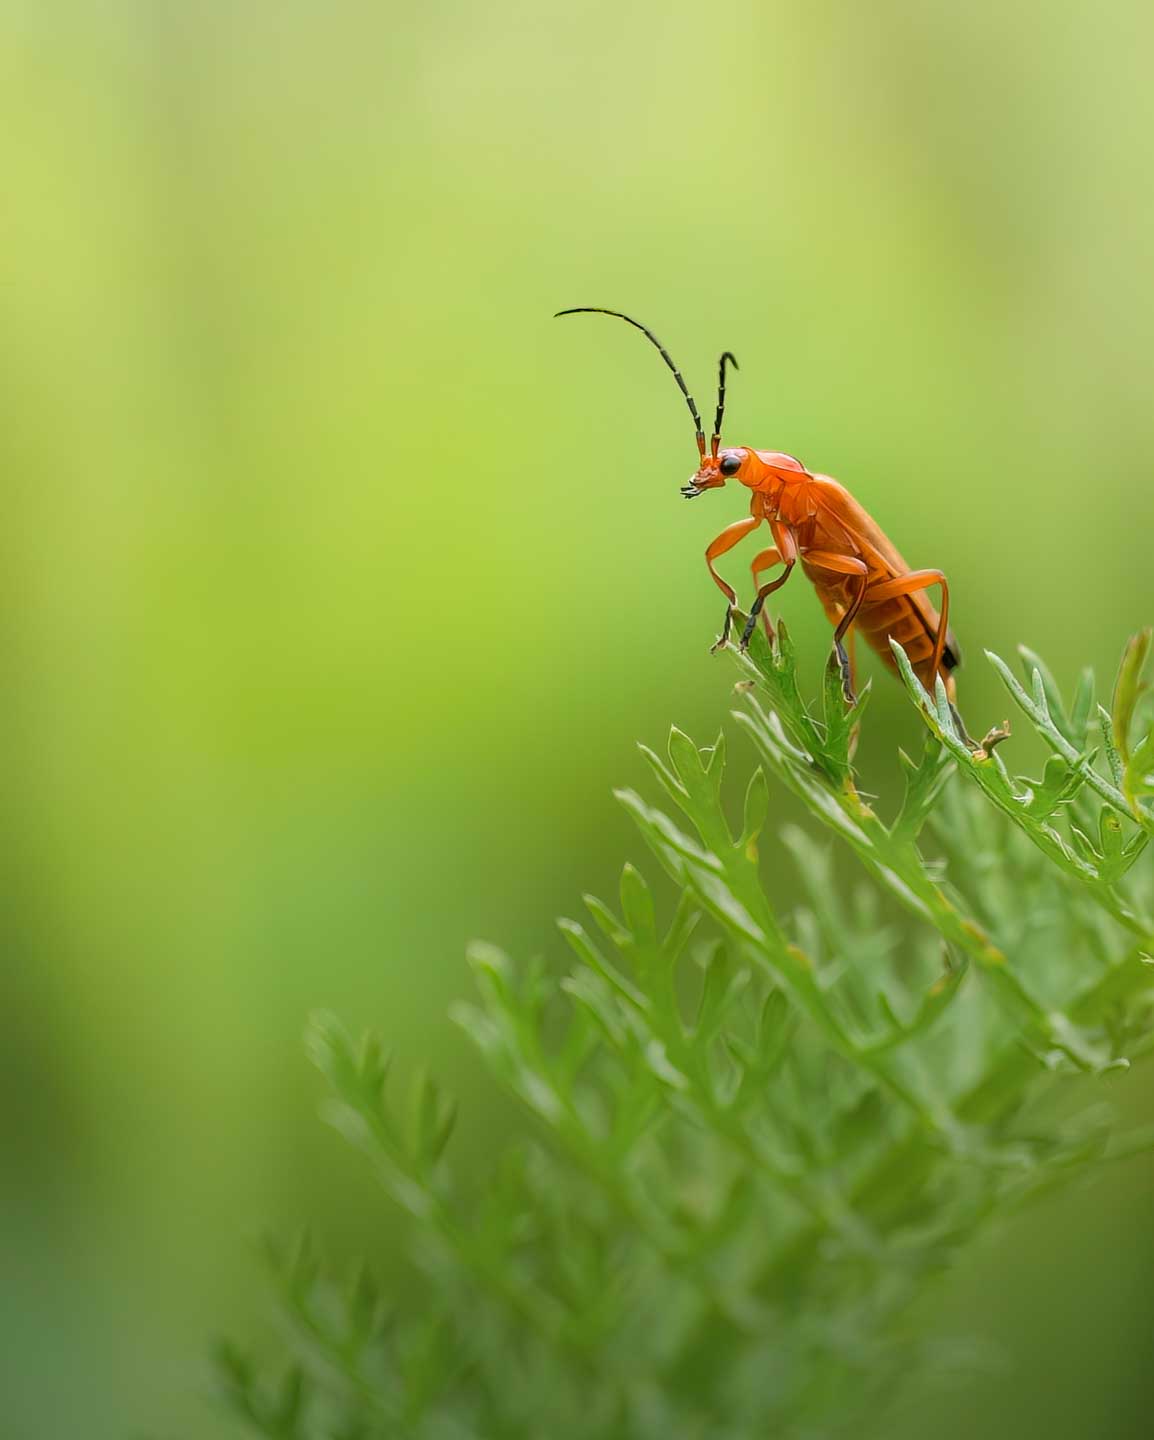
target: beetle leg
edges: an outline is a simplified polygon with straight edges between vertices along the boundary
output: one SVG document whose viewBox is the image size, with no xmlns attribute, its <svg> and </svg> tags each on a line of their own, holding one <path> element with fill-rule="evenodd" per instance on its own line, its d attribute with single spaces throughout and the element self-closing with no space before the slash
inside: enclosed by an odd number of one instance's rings
<svg viewBox="0 0 1154 1440">
<path fill-rule="evenodd" d="M 711 648 L 714 653 L 728 642 L 732 621 L 732 613 L 737 597 L 733 587 L 719 575 L 714 566 L 714 560 L 732 548 L 762 523 L 762 515 L 752 514 L 726 527 L 710 544 L 704 553 L 711 577 L 728 600 L 722 634 Z"/>
<path fill-rule="evenodd" d="M 865 562 L 857 557 L 841 555 L 831 552 L 811 550 L 803 553 L 807 565 L 845 575 L 856 581 L 855 593 L 838 622 L 834 634 L 833 647 L 841 673 L 845 702 L 851 707 L 857 703 L 853 680 L 853 667 L 842 640 L 852 624 L 865 597 L 869 580 L 869 570 Z"/>
<path fill-rule="evenodd" d="M 882 583 L 869 590 L 869 600 L 884 600 L 925 590 L 938 585 L 941 591 L 941 606 L 938 629 L 935 637 L 930 674 L 934 678 L 941 674 L 946 688 L 950 711 L 961 739 L 971 751 L 978 752 L 985 748 L 985 741 L 981 746 L 970 737 L 955 703 L 952 676 L 941 671 L 942 658 L 948 637 L 949 591 L 945 576 L 938 570 L 920 570 Z M 1000 731 L 990 732 L 994 738 L 989 750 L 1006 736 Z"/>
<path fill-rule="evenodd" d="M 783 573 L 763 586 L 759 586 L 741 637 L 740 646 L 743 650 L 747 648 L 759 613 L 763 613 L 764 600 L 787 582 L 796 561 L 792 559 L 786 562 L 777 547 L 770 547 L 758 554 L 750 564 L 755 586 L 760 573 L 779 564 L 786 565 Z M 774 632 L 767 614 L 764 618 L 766 632 L 771 642 L 774 638 Z"/>
<path fill-rule="evenodd" d="M 835 638 L 834 643 L 835 656 L 841 675 L 844 699 L 847 706 L 852 709 L 857 702 L 857 698 L 854 683 L 854 668 L 843 642 Z"/>
<path fill-rule="evenodd" d="M 856 629 L 851 625 L 845 633 L 844 641 L 838 639 L 836 630 L 834 643 L 843 677 L 843 685 L 849 684 L 845 692 L 847 697 L 854 695 L 855 699 L 852 703 L 856 703 Z"/>
<path fill-rule="evenodd" d="M 871 587 L 869 594 L 870 602 L 882 601 L 927 590 L 938 584 L 941 592 L 941 605 L 937 632 L 935 637 L 930 670 L 931 682 L 941 672 L 942 660 L 948 632 L 949 606 L 949 591 L 946 578 L 939 569 L 928 569 L 911 572 Z"/>
</svg>

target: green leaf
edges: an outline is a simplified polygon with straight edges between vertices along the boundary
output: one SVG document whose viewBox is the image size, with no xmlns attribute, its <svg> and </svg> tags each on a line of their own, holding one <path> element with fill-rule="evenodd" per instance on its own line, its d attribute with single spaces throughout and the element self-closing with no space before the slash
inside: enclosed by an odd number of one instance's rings
<svg viewBox="0 0 1154 1440">
<path fill-rule="evenodd" d="M 704 749 L 674 730 L 667 760 L 646 752 L 658 797 L 618 796 L 665 873 L 661 886 L 624 867 L 618 909 L 587 896 L 591 922 L 560 922 L 574 967 L 563 979 L 543 957 L 524 965 L 480 942 L 468 947 L 478 1000 L 450 1012 L 475 1040 L 486 1071 L 514 1103 L 509 1146 L 474 1145 L 452 1172 L 443 1160 L 456 1110 L 439 1083 L 418 1065 L 399 1099 L 380 1039 L 353 1039 L 331 1015 L 313 1017 L 306 1042 L 332 1093 L 327 1112 L 367 1157 L 408 1227 L 415 1264 L 393 1309 L 363 1269 L 333 1275 L 308 1240 L 271 1248 L 276 1298 L 293 1345 L 292 1360 L 261 1368 L 244 1349 L 222 1346 L 217 1363 L 224 1398 L 247 1433 L 275 1440 L 530 1434 L 544 1413 L 557 1440 L 630 1436 L 852 1434 L 865 1414 L 884 1433 L 888 1390 L 927 1364 L 904 1340 L 913 1303 L 926 1309 L 934 1276 L 963 1258 L 1017 1208 L 1154 1143 L 1154 1128 L 1118 1133 L 1097 1097 L 1154 1049 L 1154 924 L 1139 908 L 1150 892 L 1154 736 L 1140 706 L 1137 657 L 1128 652 L 1130 700 L 1096 711 L 1092 675 L 1083 671 L 1068 709 L 1046 664 L 1024 649 L 1025 685 L 994 656 L 990 660 L 1049 753 L 1039 779 L 1011 770 L 1018 748 L 967 743 L 942 685 L 927 695 L 899 645 L 894 660 L 926 744 L 902 759 L 905 794 L 897 807 L 880 763 L 877 798 L 858 789 L 852 758 L 860 718 L 827 677 L 804 697 L 785 629 L 771 647 L 759 630 L 741 666 L 749 687 L 738 723 L 757 755 L 737 835 L 722 788 L 724 740 Z M 773 785 L 788 791 L 791 823 L 778 838 L 766 830 Z"/>
<path fill-rule="evenodd" d="M 1085 782 L 1079 768 L 1071 767 L 1061 756 L 1051 755 L 1047 760 L 1042 780 L 1029 782 L 1030 794 L 1026 804 L 1028 815 L 1040 820 L 1046 819 L 1071 800 Z"/>
<path fill-rule="evenodd" d="M 1122 780 L 1122 789 L 1136 817 L 1140 819 L 1145 818 L 1144 811 L 1138 802 L 1141 797 L 1154 795 L 1154 723 L 1151 728 L 1135 745 L 1125 764 Z"/>
<path fill-rule="evenodd" d="M 1146 687 L 1141 678 L 1150 648 L 1154 629 L 1148 627 L 1131 636 L 1124 649 L 1115 684 L 1111 708 L 1112 733 L 1116 747 L 1124 766 L 1130 755 L 1130 731 L 1139 698 Z"/>
<path fill-rule="evenodd" d="M 614 1048 L 624 1046 L 628 1032 L 619 1007 L 605 983 L 595 972 L 583 970 L 561 980 L 561 990 L 582 1006 L 601 1028 Z"/>
<path fill-rule="evenodd" d="M 906 1023 L 897 1016 L 884 992 L 879 993 L 879 1001 L 890 1022 L 890 1033 L 878 1040 L 871 1042 L 866 1048 L 875 1053 L 891 1049 L 930 1031 L 955 999 L 967 972 L 967 966 L 963 963 L 947 969 L 922 997 L 915 1015 Z"/>
<path fill-rule="evenodd" d="M 638 794 L 630 790 L 614 791 L 615 796 L 632 817 L 646 840 L 663 865 L 678 879 L 685 869 L 681 862 L 686 860 L 701 868 L 721 872 L 722 863 L 717 856 L 701 848 L 663 813 L 648 807 Z"/>
<path fill-rule="evenodd" d="M 849 776 L 851 769 L 851 748 L 853 739 L 869 699 L 872 683 L 867 683 L 852 706 L 846 705 L 842 675 L 837 653 L 832 651 L 824 671 L 822 696 L 823 704 L 824 736 L 819 746 L 819 759 L 828 772 L 840 782 Z"/>
<path fill-rule="evenodd" d="M 690 1089 L 690 1083 L 687 1077 L 670 1061 L 664 1043 L 653 1037 L 645 1047 L 645 1060 L 652 1073 L 664 1084 L 675 1090 L 686 1091 Z"/>
<path fill-rule="evenodd" d="M 849 777 L 848 738 L 864 705 L 864 699 L 851 711 L 847 711 L 841 691 L 840 678 L 835 682 L 836 695 L 828 701 L 825 724 L 818 724 L 812 719 L 799 687 L 794 648 L 784 624 L 779 627 L 772 649 L 760 631 L 755 631 L 748 653 L 735 652 L 742 670 L 753 678 L 754 688 L 765 696 L 774 709 L 776 718 L 796 747 L 836 785 L 844 784 Z M 827 673 L 826 694 L 833 684 Z"/>
<path fill-rule="evenodd" d="M 643 877 L 630 863 L 623 867 L 620 884 L 620 897 L 625 921 L 641 946 L 652 946 L 656 944 L 656 922 L 653 897 Z"/>
<path fill-rule="evenodd" d="M 715 788 L 720 787 L 724 772 L 726 760 L 726 740 L 724 732 L 719 732 L 713 746 L 702 752 L 708 777 L 713 781 Z"/>
<path fill-rule="evenodd" d="M 695 932 L 703 915 L 690 892 L 683 891 L 679 899 L 677 909 L 668 931 L 662 944 L 662 952 L 668 964 L 672 965 L 679 958 Z"/>
<path fill-rule="evenodd" d="M 891 829 L 894 839 L 905 842 L 916 839 L 953 771 L 951 756 L 945 746 L 931 733 L 926 737 L 921 760 L 916 765 L 904 751 L 899 751 L 899 758 L 905 773 L 905 793 L 900 811 Z"/>
<path fill-rule="evenodd" d="M 1070 713 L 1070 739 L 1075 748 L 1080 750 L 1085 744 L 1086 736 L 1094 712 L 1095 678 L 1093 669 L 1086 667 L 1081 673 Z"/>
<path fill-rule="evenodd" d="M 626 976 L 605 958 L 584 929 L 578 922 L 563 918 L 557 921 L 559 929 L 574 951 L 583 962 L 604 979 L 624 998 L 638 1010 L 646 1010 L 649 1005 L 648 997 Z M 587 905 L 594 897 L 586 897 Z M 626 932 L 619 932 L 627 939 Z"/>
<path fill-rule="evenodd" d="M 663 787 L 675 802 L 680 803 L 687 797 L 687 792 L 678 777 L 661 759 L 653 750 L 643 744 L 639 744 L 638 748 Z"/>
<path fill-rule="evenodd" d="M 757 856 L 757 843 L 767 819 L 769 807 L 768 783 L 763 770 L 758 766 L 753 772 L 745 794 L 742 833 L 737 844 L 752 860 Z"/>
<path fill-rule="evenodd" d="M 735 966 L 725 945 L 719 941 L 700 956 L 704 974 L 701 992 L 692 1031 L 703 1042 L 715 1037 L 729 1012 L 745 992 L 750 982 L 749 968 Z"/>
<path fill-rule="evenodd" d="M 627 948 L 632 940 L 631 932 L 626 928 L 610 908 L 596 896 L 588 893 L 582 896 L 582 900 L 604 937 L 619 950 Z"/>
<path fill-rule="evenodd" d="M 1050 670 L 1041 657 L 1024 645 L 1018 645 L 1018 651 L 1027 680 L 1034 689 L 1035 703 L 1040 703 L 1068 741 L 1079 748 L 1084 741 L 1084 734 L 1079 738 L 1074 723 L 1066 711 L 1059 688 Z"/>
<path fill-rule="evenodd" d="M 1117 746 L 1114 731 L 1113 721 L 1110 713 L 1100 704 L 1098 710 L 1099 727 L 1103 742 L 1103 746 L 1114 784 L 1120 789 L 1124 782 L 1124 763 L 1122 755 Z"/>
<path fill-rule="evenodd" d="M 784 1054 L 791 1038 L 795 1019 L 795 1014 L 785 993 L 779 989 L 771 989 L 767 995 L 758 1018 L 757 1033 L 757 1046 L 758 1068 L 764 1073 L 769 1073 L 777 1065 Z"/>
<path fill-rule="evenodd" d="M 701 806 L 708 806 L 717 795 L 723 769 L 723 759 L 718 760 L 719 750 L 700 751 L 691 739 L 676 727 L 671 727 L 668 745 L 669 757 L 688 802 Z M 707 769 L 707 758 L 711 765 Z"/>
</svg>

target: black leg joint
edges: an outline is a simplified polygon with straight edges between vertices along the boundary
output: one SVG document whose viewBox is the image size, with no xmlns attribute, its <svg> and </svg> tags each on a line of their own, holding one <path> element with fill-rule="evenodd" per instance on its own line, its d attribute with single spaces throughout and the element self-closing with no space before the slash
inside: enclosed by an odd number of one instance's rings
<svg viewBox="0 0 1154 1440">
<path fill-rule="evenodd" d="M 848 706 L 855 706 L 857 698 L 853 689 L 851 670 L 848 654 L 844 645 L 841 640 L 835 638 L 834 647 L 841 674 L 844 697 Z"/>
<path fill-rule="evenodd" d="M 732 626 L 733 606 L 732 602 L 727 606 L 721 635 L 711 647 L 712 654 L 725 647 L 728 642 Z"/>
</svg>

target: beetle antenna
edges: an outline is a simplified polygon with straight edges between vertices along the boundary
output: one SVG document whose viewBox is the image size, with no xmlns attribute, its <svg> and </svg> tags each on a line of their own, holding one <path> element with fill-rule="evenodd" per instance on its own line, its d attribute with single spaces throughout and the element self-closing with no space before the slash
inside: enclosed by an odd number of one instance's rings
<svg viewBox="0 0 1154 1440">
<path fill-rule="evenodd" d="M 736 371 L 739 367 L 736 358 L 731 352 L 726 351 L 720 356 L 719 365 L 718 397 L 713 434 L 711 440 L 711 452 L 713 456 L 717 457 L 720 440 L 725 407 L 726 389 L 726 367 L 727 363 L 731 364 Z"/>
<path fill-rule="evenodd" d="M 695 425 L 696 439 L 700 455 L 704 460 L 705 454 L 705 441 L 702 423 L 698 410 L 681 374 L 668 352 L 651 330 L 641 323 L 625 314 L 600 307 L 576 307 L 555 313 L 554 318 L 575 313 L 602 313 L 620 318 L 641 331 L 658 350 L 674 377 L 686 401 Z M 733 361 L 733 357 L 729 354 L 728 359 Z"/>
</svg>

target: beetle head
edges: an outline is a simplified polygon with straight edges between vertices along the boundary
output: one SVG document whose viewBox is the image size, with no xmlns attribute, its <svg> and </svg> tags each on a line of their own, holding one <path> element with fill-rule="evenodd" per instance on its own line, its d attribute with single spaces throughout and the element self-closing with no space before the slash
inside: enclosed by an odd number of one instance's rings
<svg viewBox="0 0 1154 1440">
<path fill-rule="evenodd" d="M 727 479 L 734 478 L 744 483 L 752 483 L 752 478 L 747 479 L 745 473 L 750 468 L 748 463 L 751 452 L 743 447 L 726 448 L 703 458 L 700 467 L 680 492 L 686 498 L 695 498 L 706 490 L 723 486 Z"/>
</svg>

